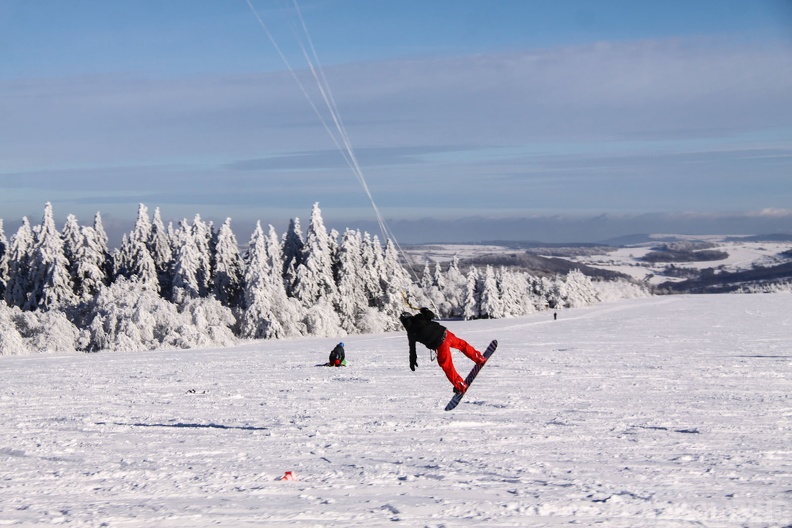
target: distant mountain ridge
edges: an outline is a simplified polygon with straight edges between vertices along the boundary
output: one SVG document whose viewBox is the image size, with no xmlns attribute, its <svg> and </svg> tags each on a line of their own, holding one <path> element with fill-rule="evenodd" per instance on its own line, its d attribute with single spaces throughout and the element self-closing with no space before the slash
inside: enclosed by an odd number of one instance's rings
<svg viewBox="0 0 792 528">
<path fill-rule="evenodd" d="M 467 243 L 471 245 L 495 245 L 513 249 L 528 249 L 542 247 L 550 248 L 563 247 L 588 247 L 607 246 L 620 247 L 651 243 L 668 243 L 703 238 L 709 236 L 718 237 L 718 235 L 656 234 L 637 233 L 607 239 L 597 242 L 558 242 L 550 243 L 534 240 L 490 240 Z M 771 233 L 741 236 L 733 236 L 723 235 L 722 241 L 733 242 L 792 242 L 792 233 Z M 415 244 L 418 246 L 431 244 Z"/>
</svg>

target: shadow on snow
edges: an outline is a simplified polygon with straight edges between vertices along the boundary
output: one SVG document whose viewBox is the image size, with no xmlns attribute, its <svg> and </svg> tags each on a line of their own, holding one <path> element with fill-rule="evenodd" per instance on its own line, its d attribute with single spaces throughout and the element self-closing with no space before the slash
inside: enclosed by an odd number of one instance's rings
<svg viewBox="0 0 792 528">
<path fill-rule="evenodd" d="M 129 423 L 115 422 L 111 423 L 105 422 L 96 422 L 96 425 L 111 425 L 135 427 L 158 427 L 181 428 L 210 429 L 232 430 L 261 431 L 268 430 L 268 427 L 242 426 L 230 426 L 219 424 L 210 423 L 208 424 L 184 423 L 174 423 L 170 424 L 158 423 Z"/>
</svg>

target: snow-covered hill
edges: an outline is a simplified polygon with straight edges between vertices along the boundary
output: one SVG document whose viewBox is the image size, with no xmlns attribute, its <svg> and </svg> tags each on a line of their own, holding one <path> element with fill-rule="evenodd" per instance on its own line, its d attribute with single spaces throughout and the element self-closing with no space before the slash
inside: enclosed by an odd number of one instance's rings
<svg viewBox="0 0 792 528">
<path fill-rule="evenodd" d="M 546 312 L 523 318 L 447 323 L 454 332 L 480 347 L 497 337 L 501 346 L 455 412 L 442 411 L 452 392 L 440 369 L 421 351 L 418 371 L 409 371 L 406 337 L 401 333 L 347 337 L 348 368 L 321 368 L 335 342 L 328 339 L 267 340 L 225 349 L 0 357 L 0 525 L 69 524 L 73 526 L 383 526 L 399 520 L 404 526 L 559 526 L 568 524 L 643 527 L 707 526 L 782 527 L 792 522 L 792 294 L 764 295 L 676 296 L 625 301 L 560 312 L 557 322 Z M 460 372 L 469 370 L 470 361 L 455 355 Z M 298 480 L 280 480 L 290 470 Z"/>
<path fill-rule="evenodd" d="M 581 256 L 572 259 L 582 264 L 620 272 L 641 280 L 646 278 L 648 282 L 656 284 L 680 279 L 664 274 L 664 268 L 673 263 L 676 267 L 700 270 L 707 268 L 716 268 L 732 272 L 748 270 L 755 266 L 772 266 L 792 260 L 791 256 L 783 256 L 781 253 L 792 250 L 792 242 L 754 241 L 747 237 L 717 236 L 654 235 L 653 240 L 619 248 L 606 254 Z M 684 262 L 661 261 L 648 263 L 642 259 L 656 247 L 663 244 L 663 239 L 684 240 L 712 245 L 712 250 L 724 253 L 725 259 Z"/>
<path fill-rule="evenodd" d="M 549 257 L 560 257 L 580 265 L 620 273 L 651 284 L 684 280 L 681 276 L 673 276 L 665 273 L 665 268 L 670 264 L 682 269 L 689 269 L 696 272 L 706 268 L 716 268 L 720 270 L 734 272 L 749 270 L 756 266 L 768 267 L 792 261 L 792 256 L 783 253 L 792 251 L 792 243 L 787 241 L 755 240 L 756 237 L 725 235 L 706 235 L 654 234 L 637 239 L 621 246 L 575 247 L 564 248 L 557 245 L 543 247 L 539 244 L 527 244 L 521 249 L 519 242 L 509 245 L 487 244 L 440 244 L 411 247 L 409 251 L 417 263 L 450 261 L 455 255 L 461 259 L 478 259 L 491 255 L 520 253 L 527 250 L 534 254 Z M 712 250 L 723 254 L 723 259 L 681 262 L 659 260 L 655 262 L 649 262 L 643 259 L 657 247 L 667 243 L 677 243 L 682 242 L 710 245 Z"/>
</svg>

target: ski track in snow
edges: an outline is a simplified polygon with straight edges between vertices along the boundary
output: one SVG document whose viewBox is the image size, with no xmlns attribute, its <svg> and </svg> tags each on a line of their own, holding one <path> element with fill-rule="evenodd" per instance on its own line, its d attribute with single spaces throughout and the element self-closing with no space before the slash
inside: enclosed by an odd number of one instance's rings
<svg viewBox="0 0 792 528">
<path fill-rule="evenodd" d="M 0 357 L 0 525 L 68 524 L 74 526 L 377 526 L 399 521 L 406 526 L 560 526 L 569 524 L 632 527 L 717 526 L 784 527 L 792 524 L 792 294 L 659 297 L 560 311 L 558 322 L 547 312 L 519 319 L 446 323 L 457 334 L 482 349 L 494 337 L 500 346 L 456 411 L 444 412 L 452 387 L 423 349 L 416 372 L 409 371 L 406 335 L 346 336 L 348 368 L 319 368 L 337 339 L 306 339 L 253 342 L 229 349 Z M 464 376 L 473 363 L 457 353 L 455 363 Z M 297 481 L 279 479 L 287 470 L 296 473 Z"/>
</svg>

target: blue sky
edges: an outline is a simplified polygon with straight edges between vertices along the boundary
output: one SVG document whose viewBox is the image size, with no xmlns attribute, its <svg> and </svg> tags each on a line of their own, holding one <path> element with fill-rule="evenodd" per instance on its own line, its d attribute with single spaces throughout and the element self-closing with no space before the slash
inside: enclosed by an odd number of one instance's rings
<svg viewBox="0 0 792 528">
<path fill-rule="evenodd" d="M 792 232 L 792 3 L 788 1 L 483 1 L 299 0 L 299 7 L 372 195 L 400 242 L 494 240 L 592 241 L 639 232 Z M 117 0 L 0 0 L 0 216 L 10 237 L 23 215 L 38 223 L 45 202 L 52 202 L 58 219 L 72 213 L 87 224 L 99 210 L 110 230 L 129 231 L 141 201 L 173 222 L 199 214 L 218 223 L 231 216 L 239 240 L 246 240 L 256 219 L 282 228 L 293 217 L 307 218 L 317 200 L 330 227 L 377 230 L 373 210 L 363 190 L 245 0 Z M 334 132 L 302 55 L 300 25 L 292 0 L 250 0 Z"/>
</svg>

